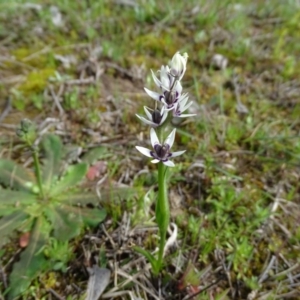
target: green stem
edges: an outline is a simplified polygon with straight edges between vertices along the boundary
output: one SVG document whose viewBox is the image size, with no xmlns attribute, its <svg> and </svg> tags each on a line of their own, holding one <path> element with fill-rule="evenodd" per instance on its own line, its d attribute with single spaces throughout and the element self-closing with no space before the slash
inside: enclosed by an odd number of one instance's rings
<svg viewBox="0 0 300 300">
<path fill-rule="evenodd" d="M 34 164 L 36 173 L 37 181 L 39 188 L 41 194 L 43 199 L 45 199 L 44 194 L 41 175 L 40 168 L 40 166 L 38 158 L 38 154 L 37 150 L 33 148 L 32 150 L 33 154 Z"/>
<path fill-rule="evenodd" d="M 163 257 L 164 249 L 166 241 L 167 230 L 169 225 L 170 219 L 170 212 L 168 198 L 167 184 L 166 179 L 166 175 L 167 167 L 161 162 L 159 162 L 158 167 L 158 198 L 156 206 L 156 221 L 159 227 L 160 241 L 159 245 L 159 249 L 157 265 L 157 272 L 159 272 L 162 266 L 163 262 Z"/>
</svg>

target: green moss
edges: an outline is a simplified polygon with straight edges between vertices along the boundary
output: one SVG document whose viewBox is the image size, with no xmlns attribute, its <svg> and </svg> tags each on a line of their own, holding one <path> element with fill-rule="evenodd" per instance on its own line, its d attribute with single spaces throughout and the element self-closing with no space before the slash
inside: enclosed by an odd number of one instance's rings
<svg viewBox="0 0 300 300">
<path fill-rule="evenodd" d="M 27 57 L 32 54 L 32 49 L 26 48 L 19 48 L 17 49 L 12 51 L 12 55 L 18 60 L 21 60 Z"/>
<path fill-rule="evenodd" d="M 18 88 L 18 89 L 25 97 L 30 95 L 39 93 L 43 92 L 43 91 L 47 85 L 49 77 L 54 76 L 55 74 L 55 69 L 47 68 L 46 68 L 42 70 L 33 71 L 28 74 L 26 79 L 24 83 L 21 84 Z"/>
<path fill-rule="evenodd" d="M 166 52 L 174 54 L 178 49 L 178 43 L 176 43 L 177 39 L 176 36 L 176 32 L 172 33 L 168 32 L 161 32 L 158 36 L 157 33 L 152 33 L 152 32 L 147 34 L 139 36 L 135 39 L 135 42 L 136 48 L 142 51 L 146 50 L 148 52 L 150 51 L 154 53 L 155 57 L 160 57 L 165 56 Z"/>
</svg>

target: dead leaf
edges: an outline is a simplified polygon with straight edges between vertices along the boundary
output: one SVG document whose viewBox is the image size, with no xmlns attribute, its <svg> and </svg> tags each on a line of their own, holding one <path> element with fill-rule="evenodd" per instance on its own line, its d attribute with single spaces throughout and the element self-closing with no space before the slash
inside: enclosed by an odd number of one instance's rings
<svg viewBox="0 0 300 300">
<path fill-rule="evenodd" d="M 98 300 L 101 295 L 109 283 L 111 272 L 109 269 L 104 268 L 100 268 L 96 265 L 92 265 L 94 266 L 92 268 L 88 268 L 88 271 L 90 275 L 88 283 L 87 296 L 86 300 Z"/>
</svg>

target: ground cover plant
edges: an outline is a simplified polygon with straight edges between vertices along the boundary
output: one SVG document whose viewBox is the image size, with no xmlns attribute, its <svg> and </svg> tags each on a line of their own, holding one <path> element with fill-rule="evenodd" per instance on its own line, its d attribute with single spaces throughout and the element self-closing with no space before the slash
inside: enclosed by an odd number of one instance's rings
<svg viewBox="0 0 300 300">
<path fill-rule="evenodd" d="M 0 159 L 0 181 L 3 186 L 0 197 L 1 217 L 0 223 L 1 235 L 1 246 L 5 245 L 16 229 L 24 233 L 20 239 L 20 245 L 25 249 L 20 256 L 19 262 L 15 264 L 9 278 L 8 299 L 13 299 L 27 290 L 31 282 L 39 272 L 49 269 L 54 265 L 54 269 L 61 269 L 67 261 L 65 256 L 70 259 L 71 255 L 60 250 L 72 239 L 79 235 L 81 230 L 84 225 L 93 227 L 103 221 L 106 215 L 105 210 L 81 207 L 77 205 L 92 204 L 97 203 L 97 196 L 91 193 L 83 192 L 76 187 L 86 175 L 88 170 L 88 164 L 84 162 L 62 168 L 63 146 L 58 136 L 48 135 L 43 138 L 41 147 L 44 153 L 44 162 L 42 167 L 39 160 L 39 145 L 35 145 L 36 136 L 35 127 L 30 121 L 25 119 L 21 123 L 20 127 L 17 132 L 19 136 L 32 153 L 34 165 L 34 174 L 11 160 Z M 47 252 L 49 257 L 44 257 Z"/>
<path fill-rule="evenodd" d="M 60 0 L 27 2 L 20 1 L 0 1 L 0 115 L 1 203 L 0 297 L 6 300 L 15 275 L 22 276 L 30 269 L 21 268 L 23 273 L 16 273 L 17 268 L 31 248 L 30 240 L 37 236 L 34 227 L 52 236 L 40 246 L 36 245 L 34 260 L 42 259 L 48 267 L 35 266 L 35 271 L 25 278 L 27 286 L 16 299 L 94 299 L 100 297 L 106 299 L 300 299 L 299 281 L 300 215 L 299 163 L 300 159 L 299 119 L 300 113 L 299 23 L 300 9 L 297 1 L 167 1 L 74 1 Z M 140 155 L 135 146 L 150 147 L 149 127 L 141 125 L 136 117 L 144 114 L 143 106 L 152 103 L 143 89 L 155 90 L 150 69 L 157 70 L 178 51 L 189 54 L 188 65 L 182 83 L 192 102 L 186 113 L 197 115 L 193 118 L 171 120 L 176 129 L 176 148 L 187 150 L 185 154 L 176 158 L 168 188 L 171 225 L 168 229 L 167 240 L 176 232 L 176 238 L 164 257 L 163 266 L 158 276 L 154 276 L 148 261 L 136 250 L 136 246 L 154 254 L 159 238 L 159 230 L 155 221 L 155 204 L 158 185 L 156 167 Z M 33 226 L 40 218 L 32 206 L 41 208 L 44 214 L 52 212 L 39 204 L 40 188 L 36 178 L 35 160 L 30 150 L 16 134 L 20 121 L 28 118 L 36 127 L 35 145 L 39 145 L 39 161 L 44 167 L 58 144 L 64 151 L 60 163 L 62 167 L 54 181 L 61 179 L 68 167 L 84 166 L 80 183 L 72 195 L 97 192 L 93 205 L 88 201 L 80 208 L 96 213 L 105 208 L 107 217 L 77 231 L 78 222 L 73 228 L 77 233 L 60 240 L 63 230 L 55 229 L 55 223 L 46 228 Z M 3 229 L 6 221 L 18 210 L 31 216 L 26 228 L 12 222 L 10 236 Z M 35 187 L 17 201 L 11 195 L 26 189 L 14 176 L 21 176 L 23 171 Z"/>
</svg>

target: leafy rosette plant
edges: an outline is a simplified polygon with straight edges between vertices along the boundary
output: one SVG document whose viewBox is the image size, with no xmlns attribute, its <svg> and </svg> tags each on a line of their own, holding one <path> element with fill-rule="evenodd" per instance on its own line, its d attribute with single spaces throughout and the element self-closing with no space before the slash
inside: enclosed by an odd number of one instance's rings
<svg viewBox="0 0 300 300">
<path fill-rule="evenodd" d="M 176 165 L 170 160 L 184 153 L 185 150 L 181 151 L 171 152 L 171 148 L 174 144 L 176 129 L 173 129 L 164 141 L 165 130 L 171 123 L 171 117 L 178 117 L 182 118 L 195 116 L 195 114 L 183 114 L 193 103 L 188 101 L 188 93 L 182 93 L 182 89 L 181 81 L 186 71 L 187 57 L 186 53 L 182 55 L 178 52 L 173 57 L 169 66 L 162 66 L 159 72 L 159 79 L 151 69 L 153 79 L 155 83 L 160 90 L 159 92 L 153 91 L 145 88 L 145 92 L 156 101 L 154 109 L 144 107 L 147 118 L 137 115 L 138 118 L 145 124 L 152 127 L 150 130 L 150 141 L 153 148 L 152 150 L 140 146 L 136 146 L 137 150 L 146 156 L 152 158 L 151 162 L 158 164 L 158 194 L 156 204 L 156 220 L 159 230 L 159 247 L 157 256 L 139 247 L 134 248 L 146 257 L 151 264 L 153 273 L 158 275 L 163 266 L 163 259 L 167 245 L 166 238 L 168 228 L 170 221 L 170 212 L 168 198 L 167 174 L 169 167 L 173 167 Z"/>
<path fill-rule="evenodd" d="M 22 247 L 26 247 L 20 256 L 19 261 L 14 264 L 9 280 L 8 299 L 13 299 L 27 289 L 33 279 L 42 271 L 52 267 L 44 254 L 44 250 L 49 239 L 55 239 L 59 242 L 66 242 L 79 235 L 84 226 L 94 227 L 104 220 L 106 214 L 105 210 L 96 208 L 89 208 L 85 205 L 98 203 L 97 195 L 84 191 L 76 186 L 85 178 L 88 168 L 88 164 L 83 162 L 65 167 L 63 159 L 63 146 L 59 137 L 51 134 L 44 136 L 39 146 L 41 150 L 39 153 L 38 148 L 33 143 L 36 137 L 35 130 L 30 122 L 26 120 L 21 122 L 21 127 L 18 132 L 22 140 L 31 148 L 34 165 L 34 171 L 27 169 L 11 160 L 0 159 L 0 231 L 1 235 L 0 247 L 6 244 L 18 231 L 23 237 L 30 236 Z M 39 155 L 43 154 L 42 165 L 39 160 Z"/>
</svg>

